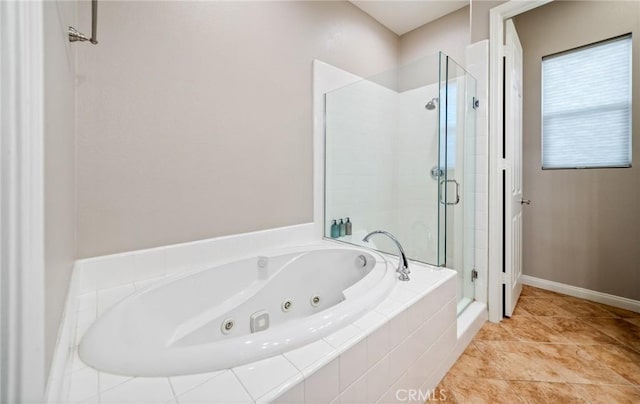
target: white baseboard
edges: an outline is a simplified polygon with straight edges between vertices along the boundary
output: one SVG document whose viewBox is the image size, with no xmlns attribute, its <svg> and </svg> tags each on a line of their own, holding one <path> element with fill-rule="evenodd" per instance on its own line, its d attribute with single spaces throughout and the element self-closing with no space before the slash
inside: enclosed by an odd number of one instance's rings
<svg viewBox="0 0 640 404">
<path fill-rule="evenodd" d="M 561 283 L 542 279 L 526 275 L 522 275 L 521 280 L 523 284 L 572 296 L 624 309 L 640 313 L 640 301 L 582 288 Z"/>
</svg>

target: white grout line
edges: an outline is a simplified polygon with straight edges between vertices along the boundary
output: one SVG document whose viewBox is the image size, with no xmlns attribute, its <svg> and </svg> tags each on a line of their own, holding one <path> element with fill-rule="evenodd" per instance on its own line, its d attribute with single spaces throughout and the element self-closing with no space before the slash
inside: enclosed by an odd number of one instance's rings
<svg viewBox="0 0 640 404">
<path fill-rule="evenodd" d="M 97 382 L 98 389 L 98 393 L 97 395 L 98 399 L 98 403 L 101 404 L 101 382 L 100 373 L 99 371 L 97 376 L 98 378 L 98 384 Z M 97 307 L 97 304 L 96 305 Z"/>
<path fill-rule="evenodd" d="M 233 370 L 234 369 L 230 368 L 229 371 L 233 374 L 236 379 L 240 384 L 251 399 L 253 404 L 256 400 L 253 396 L 249 391 L 240 378 Z"/>
<path fill-rule="evenodd" d="M 177 404 L 179 404 L 178 397 L 176 393 L 175 394 L 175 390 L 169 377 L 167 377 L 167 380 L 169 384 L 172 394 L 173 397 L 176 403 Z M 194 386 L 194 388 L 199 386 L 201 385 L 196 385 L 198 386 Z"/>
</svg>

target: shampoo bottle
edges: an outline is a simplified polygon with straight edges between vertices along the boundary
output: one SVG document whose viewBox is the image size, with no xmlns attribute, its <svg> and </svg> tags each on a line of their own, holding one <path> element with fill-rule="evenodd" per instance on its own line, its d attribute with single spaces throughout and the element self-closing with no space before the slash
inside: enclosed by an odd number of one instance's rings
<svg viewBox="0 0 640 404">
<path fill-rule="evenodd" d="M 336 220 L 333 220 L 332 223 L 330 230 L 330 232 L 331 238 L 338 238 L 340 235 L 340 230 Z"/>
<path fill-rule="evenodd" d="M 347 216 L 345 225 L 346 229 L 346 235 L 352 235 L 352 222 L 350 222 L 350 218 L 348 217 Z"/>
<path fill-rule="evenodd" d="M 339 230 L 339 234 L 341 237 L 346 235 L 346 226 L 343 220 L 344 219 L 340 219 Z"/>
</svg>

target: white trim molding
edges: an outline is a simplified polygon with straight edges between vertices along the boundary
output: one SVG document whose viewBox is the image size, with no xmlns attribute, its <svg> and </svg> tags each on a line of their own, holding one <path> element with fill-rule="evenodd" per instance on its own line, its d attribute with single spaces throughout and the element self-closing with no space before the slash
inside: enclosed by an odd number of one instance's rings
<svg viewBox="0 0 640 404">
<path fill-rule="evenodd" d="M 503 208 L 502 195 L 502 172 L 504 168 L 504 160 L 502 156 L 502 132 L 503 100 L 502 93 L 503 73 L 504 21 L 517 15 L 551 2 L 553 0 L 541 0 L 519 1 L 513 0 L 490 9 L 489 67 L 489 103 L 490 107 L 489 120 L 489 244 L 488 293 L 489 321 L 498 322 L 502 320 L 502 244 L 503 240 L 502 227 L 502 212 Z"/>
<path fill-rule="evenodd" d="M 44 323 L 44 215 L 43 142 L 44 138 L 43 109 L 44 96 L 43 83 L 43 5 L 41 1 L 19 1 L 15 2 L 0 2 L 0 181 L 0 273 L 1 299 L 0 326 L 2 330 L 0 345 L 0 402 L 40 402 L 43 397 L 45 382 Z"/>
<path fill-rule="evenodd" d="M 588 300 L 599 303 L 640 313 L 640 301 L 583 288 L 543 279 L 526 275 L 522 275 L 521 279 L 523 284 L 531 286 Z"/>
</svg>

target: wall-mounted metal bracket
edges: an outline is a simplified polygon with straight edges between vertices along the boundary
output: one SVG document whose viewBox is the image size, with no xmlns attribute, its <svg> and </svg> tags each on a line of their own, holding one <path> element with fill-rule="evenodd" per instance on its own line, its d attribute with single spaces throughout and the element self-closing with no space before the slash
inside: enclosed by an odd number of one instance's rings
<svg viewBox="0 0 640 404">
<path fill-rule="evenodd" d="M 444 176 L 444 170 L 440 168 L 440 167 L 436 165 L 430 170 L 430 175 L 432 179 L 437 180 Z"/>
<path fill-rule="evenodd" d="M 71 42 L 86 41 L 90 41 L 90 38 L 76 30 L 74 27 L 69 26 L 68 32 L 69 36 L 69 41 Z"/>
<path fill-rule="evenodd" d="M 70 26 L 68 30 L 69 40 L 71 42 L 83 42 L 88 41 L 93 44 L 98 44 L 97 37 L 97 0 L 92 0 L 92 34 L 90 38 L 80 32 L 73 27 Z"/>
</svg>

